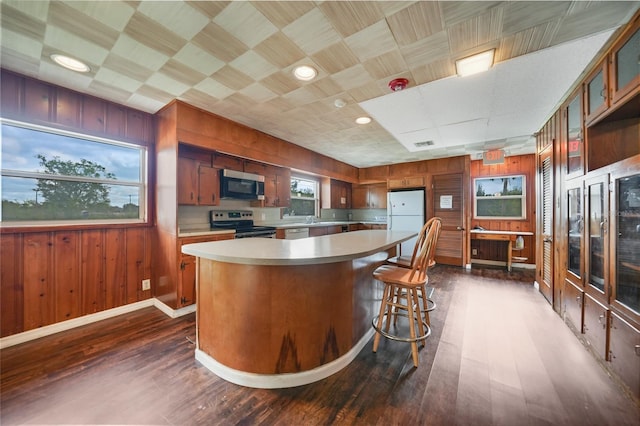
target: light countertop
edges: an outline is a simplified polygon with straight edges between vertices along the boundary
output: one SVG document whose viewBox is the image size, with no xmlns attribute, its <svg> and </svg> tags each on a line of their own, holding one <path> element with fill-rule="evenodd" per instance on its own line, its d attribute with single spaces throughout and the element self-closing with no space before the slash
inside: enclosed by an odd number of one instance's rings
<svg viewBox="0 0 640 426">
<path fill-rule="evenodd" d="M 222 230 L 200 229 L 193 229 L 189 230 L 179 231 L 178 237 L 188 237 L 205 236 L 209 235 L 230 234 L 235 234 L 235 230 Z"/>
<path fill-rule="evenodd" d="M 293 240 L 253 238 L 228 240 L 184 245 L 181 249 L 183 253 L 212 260 L 224 262 L 255 265 L 306 265 L 331 263 L 356 259 L 364 257 L 392 248 L 397 244 L 416 236 L 417 232 L 378 230 L 364 230 Z"/>
</svg>

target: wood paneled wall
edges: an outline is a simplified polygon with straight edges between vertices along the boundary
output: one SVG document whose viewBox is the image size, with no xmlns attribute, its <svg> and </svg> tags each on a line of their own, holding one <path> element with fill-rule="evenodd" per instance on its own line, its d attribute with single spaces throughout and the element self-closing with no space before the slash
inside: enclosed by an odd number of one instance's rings
<svg viewBox="0 0 640 426">
<path fill-rule="evenodd" d="M 284 167 L 293 168 L 348 182 L 358 183 L 358 168 L 320 154 L 218 116 L 181 102 L 176 101 L 177 113 L 177 137 L 179 142 L 193 145 L 271 164 Z"/>
<path fill-rule="evenodd" d="M 141 280 L 151 278 L 152 240 L 152 219 L 148 224 L 99 226 L 94 225 L 49 227 L 8 227 L 3 225 L 0 230 L 0 337 L 6 336 L 128 304 L 152 297 L 152 291 L 142 291 Z M 149 114 L 3 70 L 1 70 L 1 117 L 86 134 L 130 142 L 149 147 L 149 158 L 153 158 L 153 117 Z M 149 217 L 153 217 L 154 183 L 153 164 L 150 164 Z"/>
<path fill-rule="evenodd" d="M 490 220 L 473 218 L 473 192 L 469 201 L 470 209 L 469 213 L 471 218 L 470 223 L 471 228 L 478 226 L 491 230 L 536 232 L 536 197 L 535 193 L 536 183 L 536 159 L 534 154 L 506 157 L 504 163 L 493 165 L 484 165 L 482 160 L 471 160 L 470 178 L 473 185 L 473 179 L 478 178 L 513 175 L 525 175 L 526 181 L 526 219 L 520 220 Z M 478 249 L 478 254 L 471 257 L 477 259 L 503 261 L 507 260 L 503 242 L 472 240 L 472 248 Z M 533 236 L 525 236 L 525 248 L 518 252 L 514 252 L 515 256 L 527 257 L 526 263 L 535 264 L 535 235 Z"/>
</svg>

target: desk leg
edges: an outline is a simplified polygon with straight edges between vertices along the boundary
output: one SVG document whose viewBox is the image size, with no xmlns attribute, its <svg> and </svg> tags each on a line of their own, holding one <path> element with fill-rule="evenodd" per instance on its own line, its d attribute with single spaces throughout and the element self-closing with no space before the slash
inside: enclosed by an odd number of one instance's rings
<svg viewBox="0 0 640 426">
<path fill-rule="evenodd" d="M 512 259 L 512 241 L 510 240 L 508 240 L 508 245 L 507 249 L 508 253 L 507 254 L 507 269 L 510 273 L 511 269 Z"/>
</svg>

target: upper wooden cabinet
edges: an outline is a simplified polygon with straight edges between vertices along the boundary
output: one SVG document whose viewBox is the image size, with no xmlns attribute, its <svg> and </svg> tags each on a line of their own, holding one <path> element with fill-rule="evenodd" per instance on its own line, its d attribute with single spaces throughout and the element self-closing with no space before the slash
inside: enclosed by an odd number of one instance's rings
<svg viewBox="0 0 640 426">
<path fill-rule="evenodd" d="M 178 204 L 185 205 L 219 205 L 219 192 L 220 188 L 218 170 L 206 164 L 203 164 L 196 160 L 189 158 L 179 157 L 178 160 L 177 184 L 178 188 Z"/>
<path fill-rule="evenodd" d="M 388 188 L 391 189 L 414 188 L 419 188 L 425 186 L 424 177 L 420 176 L 416 177 L 411 177 L 392 179 L 388 179 Z"/>
<path fill-rule="evenodd" d="M 628 36 L 623 38 L 614 45 L 610 57 L 610 95 L 612 104 L 616 104 L 640 86 L 640 17 L 628 31 Z"/>
<path fill-rule="evenodd" d="M 244 162 L 244 172 L 260 175 L 265 177 L 264 188 L 264 200 L 253 202 L 252 205 L 263 207 L 286 207 L 290 205 L 291 179 L 291 171 L 287 168 L 279 167 L 248 160 Z"/>
<path fill-rule="evenodd" d="M 563 136 L 563 140 L 566 144 L 566 171 L 567 177 L 571 177 L 575 175 L 582 175 L 584 172 L 584 147 L 583 118 L 581 101 L 582 97 L 579 91 L 564 109 L 563 113 L 564 119 Z"/>
<path fill-rule="evenodd" d="M 584 100 L 585 120 L 587 124 L 599 117 L 602 113 L 606 111 L 609 106 L 609 100 L 607 87 L 608 85 L 608 72 L 607 61 L 603 60 L 587 79 L 584 85 Z"/>
<path fill-rule="evenodd" d="M 369 185 L 354 185 L 352 188 L 352 208 L 371 208 L 386 209 L 387 205 L 386 196 L 387 188 L 386 184 L 373 184 Z"/>
<path fill-rule="evenodd" d="M 325 208 L 340 209 L 347 209 L 351 208 L 352 204 L 352 195 L 351 184 L 337 180 L 331 179 L 330 184 L 330 206 Z"/>
</svg>

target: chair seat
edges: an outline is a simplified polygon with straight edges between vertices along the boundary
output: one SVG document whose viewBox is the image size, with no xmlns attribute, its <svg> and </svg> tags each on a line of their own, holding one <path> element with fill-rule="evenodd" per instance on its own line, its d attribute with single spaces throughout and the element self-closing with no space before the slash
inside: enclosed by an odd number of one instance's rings
<svg viewBox="0 0 640 426">
<path fill-rule="evenodd" d="M 397 257 L 393 257 L 386 260 L 387 264 L 408 268 L 412 268 L 411 267 L 412 256 L 395 256 Z"/>
<path fill-rule="evenodd" d="M 423 279 L 418 279 L 416 275 L 411 281 L 410 278 L 412 270 L 407 268 L 389 265 L 382 265 L 376 269 L 373 273 L 374 278 L 383 282 L 405 287 L 420 287 L 424 285 L 428 282 L 428 276 L 424 275 Z"/>
</svg>

